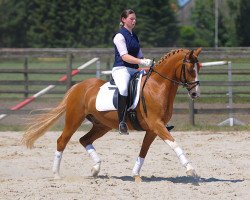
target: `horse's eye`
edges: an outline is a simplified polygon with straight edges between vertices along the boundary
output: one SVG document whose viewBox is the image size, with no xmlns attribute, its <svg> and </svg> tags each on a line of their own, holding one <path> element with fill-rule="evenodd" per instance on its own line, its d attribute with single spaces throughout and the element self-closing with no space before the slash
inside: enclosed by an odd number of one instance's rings
<svg viewBox="0 0 250 200">
<path fill-rule="evenodd" d="M 191 68 L 188 70 L 190 74 L 193 74 L 195 72 L 194 68 Z"/>
</svg>

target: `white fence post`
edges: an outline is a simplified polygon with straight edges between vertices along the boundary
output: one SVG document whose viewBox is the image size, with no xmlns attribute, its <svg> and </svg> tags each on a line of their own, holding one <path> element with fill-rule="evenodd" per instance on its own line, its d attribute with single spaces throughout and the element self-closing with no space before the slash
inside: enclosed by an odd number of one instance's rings
<svg viewBox="0 0 250 200">
<path fill-rule="evenodd" d="M 96 63 L 96 78 L 99 78 L 100 80 L 101 74 L 100 61 L 99 59 Z"/>
<path fill-rule="evenodd" d="M 217 125 L 221 126 L 228 125 L 230 126 L 239 125 L 245 125 L 244 123 L 234 118 L 233 117 L 233 111 L 232 113 L 233 105 L 233 97 L 232 80 L 232 65 L 231 61 L 228 61 L 228 91 L 227 96 L 228 94 L 228 103 L 227 107 L 229 112 L 229 118 L 222 122 Z"/>
</svg>

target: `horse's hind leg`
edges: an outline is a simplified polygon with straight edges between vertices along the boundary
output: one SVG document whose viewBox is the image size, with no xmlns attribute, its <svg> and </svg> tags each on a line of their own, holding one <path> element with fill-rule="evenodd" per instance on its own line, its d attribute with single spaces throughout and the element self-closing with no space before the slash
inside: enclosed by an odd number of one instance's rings
<svg viewBox="0 0 250 200">
<path fill-rule="evenodd" d="M 75 111 L 72 109 L 67 112 L 66 111 L 65 121 L 65 125 L 62 133 L 60 137 L 58 138 L 57 143 L 57 150 L 55 153 L 55 155 L 53 165 L 53 172 L 55 176 L 55 179 L 60 178 L 59 172 L 60 168 L 60 165 L 62 157 L 63 152 L 66 147 L 67 144 L 72 136 L 79 127 L 83 121 L 85 117 L 83 113 L 79 112 L 79 110 Z"/>
<path fill-rule="evenodd" d="M 101 137 L 111 130 L 112 129 L 100 123 L 93 123 L 93 126 L 91 130 L 86 134 L 82 137 L 81 137 L 79 141 L 83 145 L 90 156 L 94 162 L 94 164 L 91 171 L 93 176 L 96 177 L 98 174 L 100 170 L 101 162 L 101 160 L 92 144 L 95 140 Z"/>
</svg>

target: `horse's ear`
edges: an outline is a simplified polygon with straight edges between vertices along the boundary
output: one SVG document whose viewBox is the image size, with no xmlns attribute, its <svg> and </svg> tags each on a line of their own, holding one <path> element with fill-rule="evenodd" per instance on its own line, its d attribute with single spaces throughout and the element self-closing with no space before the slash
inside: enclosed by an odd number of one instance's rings
<svg viewBox="0 0 250 200">
<path fill-rule="evenodd" d="M 202 48 L 197 48 L 195 51 L 195 55 L 198 56 L 202 50 Z"/>
</svg>

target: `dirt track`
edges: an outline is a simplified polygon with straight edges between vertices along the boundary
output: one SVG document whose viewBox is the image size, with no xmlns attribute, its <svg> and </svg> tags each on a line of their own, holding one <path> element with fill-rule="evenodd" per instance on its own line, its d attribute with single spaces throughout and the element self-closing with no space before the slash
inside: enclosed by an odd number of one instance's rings
<svg viewBox="0 0 250 200">
<path fill-rule="evenodd" d="M 42 138 L 36 142 L 36 148 L 32 150 L 27 149 L 19 143 L 22 133 L 20 132 L 0 132 L 1 137 L 0 144 L 1 159 L 0 166 L 0 180 L 1 184 L 0 199 L 60 199 L 64 200 L 73 199 L 123 199 L 127 200 L 134 199 L 204 199 L 202 200 L 235 199 L 246 200 L 250 199 L 250 132 L 237 132 L 233 133 L 223 132 L 214 134 L 206 132 L 174 132 L 172 133 L 175 138 L 181 145 L 201 178 L 199 187 L 192 184 L 192 179 L 188 178 L 175 155 L 169 147 L 159 139 L 154 142 L 145 161 L 141 174 L 143 181 L 142 183 L 134 183 L 131 177 L 131 171 L 139 151 L 143 135 L 142 133 L 134 132 L 127 136 L 121 136 L 116 132 L 112 132 L 97 141 L 94 145 L 103 161 L 100 176 L 95 179 L 90 176 L 92 162 L 82 147 L 77 141 L 85 132 L 79 132 L 74 135 L 67 147 L 64 153 L 61 166 L 61 173 L 63 177 L 61 180 L 54 180 L 51 168 L 56 144 L 56 140 L 59 135 L 59 132 L 49 132 Z"/>
</svg>

